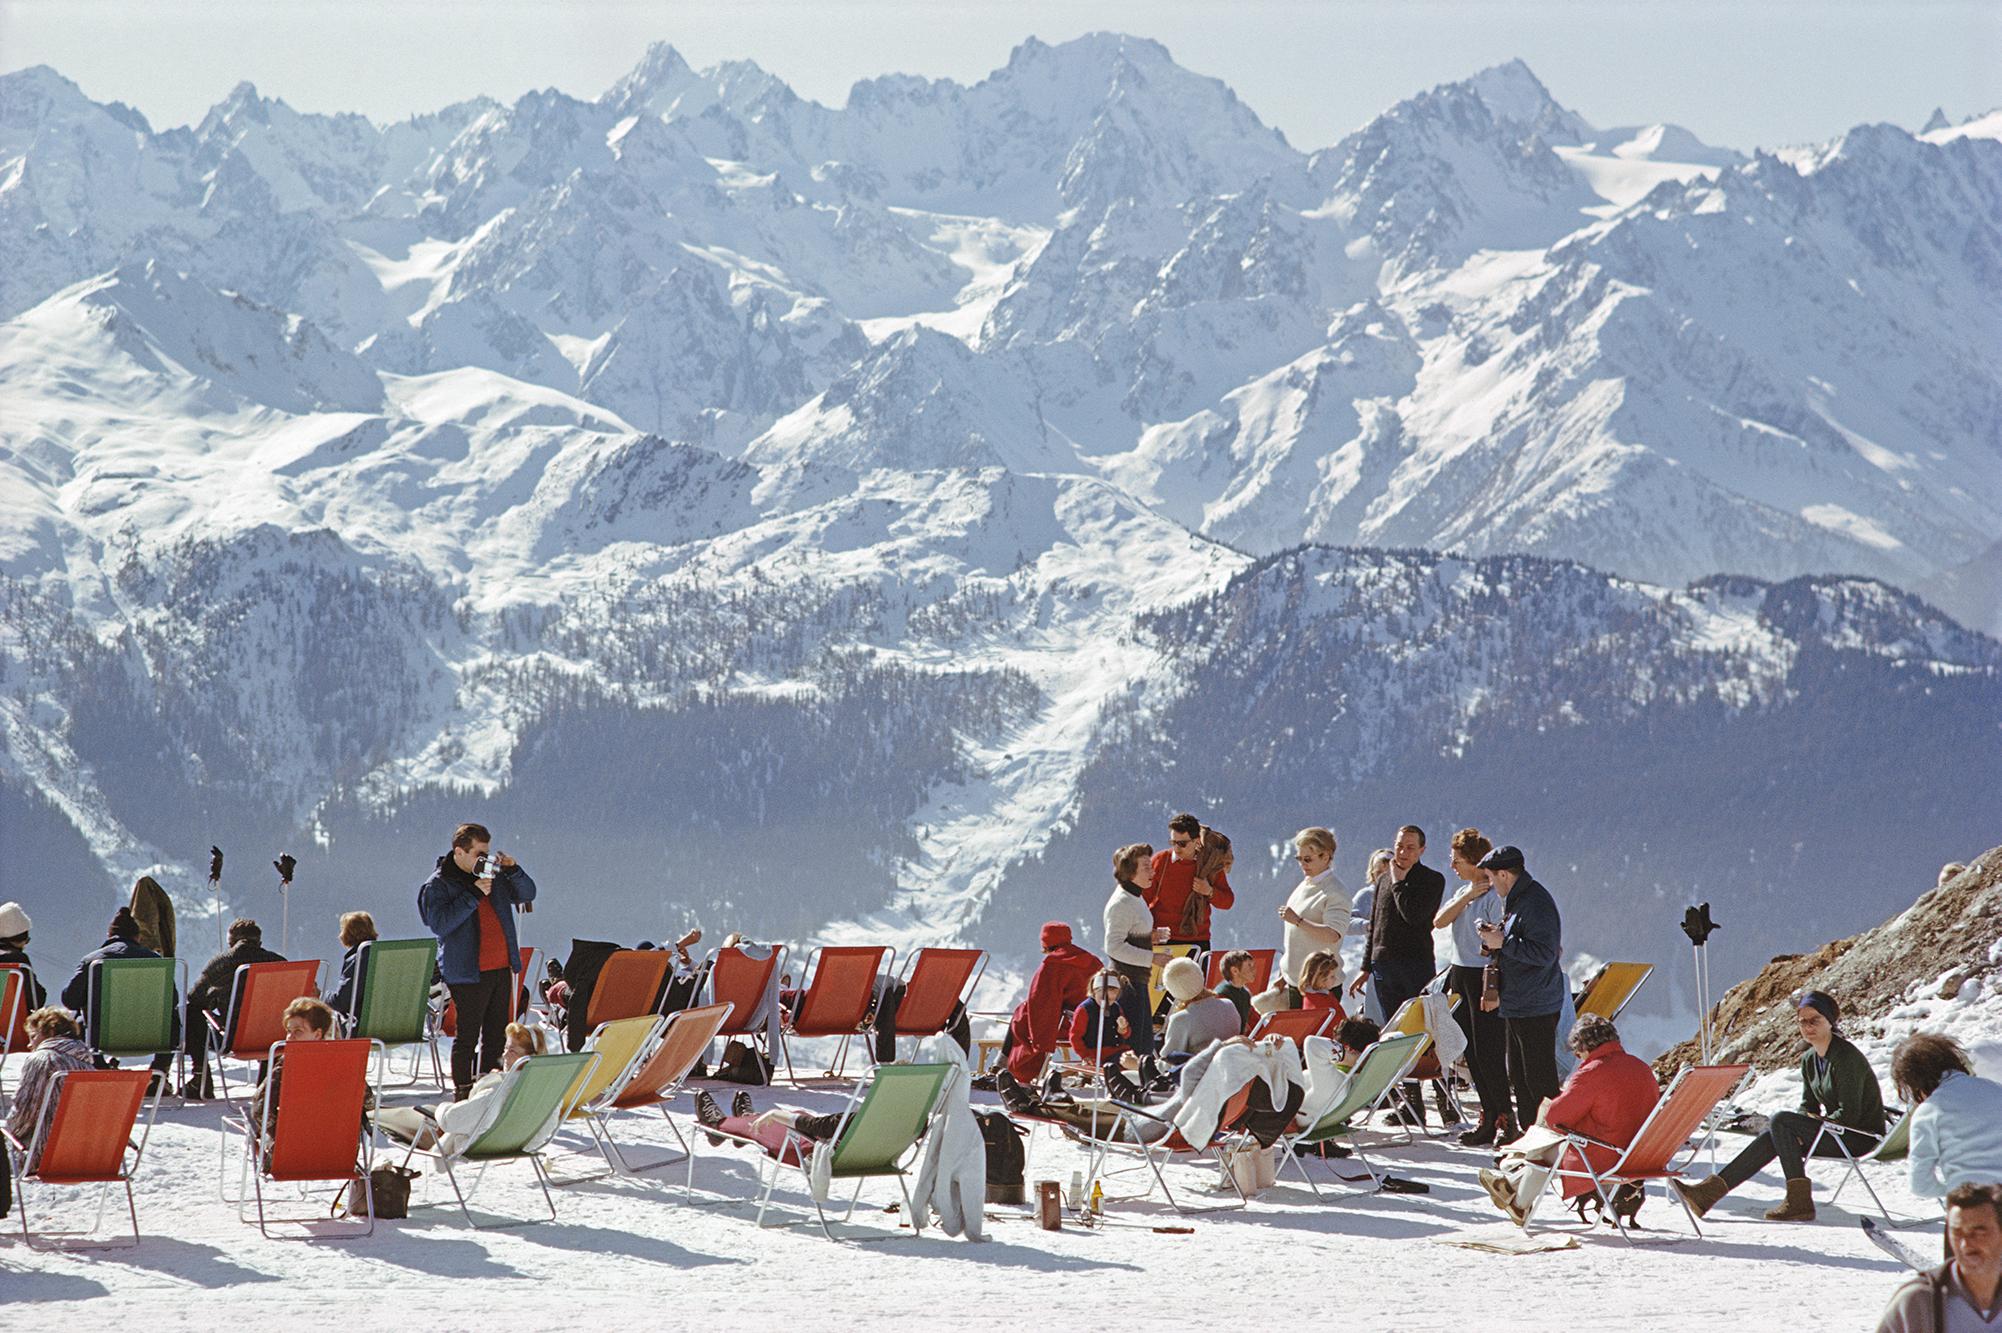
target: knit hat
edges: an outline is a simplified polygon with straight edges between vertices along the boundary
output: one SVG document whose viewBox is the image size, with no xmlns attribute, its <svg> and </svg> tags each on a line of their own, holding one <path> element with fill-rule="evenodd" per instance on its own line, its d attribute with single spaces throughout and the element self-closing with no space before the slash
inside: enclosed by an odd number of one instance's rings
<svg viewBox="0 0 2002 1333">
<path fill-rule="evenodd" d="M 1046 951 L 1065 945 L 1071 944 L 1073 937 L 1071 928 L 1066 922 L 1052 921 L 1044 924 L 1040 931 L 1040 946 Z"/>
<path fill-rule="evenodd" d="M 32 923 L 30 917 L 18 902 L 11 901 L 0 905 L 0 939 L 6 939 L 29 934 L 32 928 Z"/>
<path fill-rule="evenodd" d="M 1289 998 L 1283 982 L 1275 982 L 1271 987 L 1254 995 L 1251 1000 L 1254 1011 L 1262 1016 L 1287 1008 Z"/>
<path fill-rule="evenodd" d="M 1206 986 L 1203 970 L 1187 957 L 1176 957 L 1164 966 L 1162 974 L 1162 986 L 1177 1001 L 1186 1002 L 1200 994 Z"/>
<path fill-rule="evenodd" d="M 1796 1009 L 1813 1009 L 1822 1014 L 1832 1028 L 1839 1022 L 1839 1007 L 1835 999 L 1826 992 L 1814 989 L 1804 989 L 1794 994 L 1793 1003 Z"/>
<path fill-rule="evenodd" d="M 1524 866 L 1524 857 L 1520 850 L 1512 845 L 1504 845 L 1494 849 L 1478 862 L 1478 869 L 1522 872 Z"/>
<path fill-rule="evenodd" d="M 107 932 L 109 936 L 136 942 L 140 935 L 139 925 L 128 907 L 120 907 L 112 918 Z"/>
</svg>

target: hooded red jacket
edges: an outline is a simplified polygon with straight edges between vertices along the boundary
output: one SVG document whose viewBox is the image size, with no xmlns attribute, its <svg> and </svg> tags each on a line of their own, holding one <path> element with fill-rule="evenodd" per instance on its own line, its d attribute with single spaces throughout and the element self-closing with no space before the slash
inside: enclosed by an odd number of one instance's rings
<svg viewBox="0 0 2002 1333">
<path fill-rule="evenodd" d="M 1046 953 L 1031 980 L 1027 997 L 1014 1011 L 1010 1023 L 1011 1047 L 1007 1066 L 1018 1082 L 1031 1083 L 1041 1074 L 1044 1061 L 1064 1037 L 1063 1016 L 1086 998 L 1091 978 L 1102 968 L 1098 957 L 1072 943 L 1065 943 Z"/>
<path fill-rule="evenodd" d="M 1660 1086 L 1650 1065 L 1625 1052 L 1619 1041 L 1605 1043 L 1588 1053 L 1547 1108 L 1543 1118 L 1553 1128 L 1573 1131 L 1621 1148 L 1630 1143 L 1660 1098 Z M 1619 1154 L 1607 1149 L 1591 1148 L 1585 1150 L 1594 1170 L 1602 1172 L 1616 1163 Z M 1563 1177 L 1563 1196 L 1570 1198 L 1593 1192 L 1589 1179 Z M 1563 1163 L 1565 1170 L 1583 1172 L 1584 1166 L 1575 1150 L 1568 1150 Z"/>
</svg>

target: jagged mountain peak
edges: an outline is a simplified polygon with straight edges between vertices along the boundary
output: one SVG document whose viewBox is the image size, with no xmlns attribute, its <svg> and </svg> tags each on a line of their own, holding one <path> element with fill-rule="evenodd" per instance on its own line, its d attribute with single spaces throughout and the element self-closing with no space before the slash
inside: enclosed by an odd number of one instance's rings
<svg viewBox="0 0 2002 1333">
<path fill-rule="evenodd" d="M 1592 128 L 1575 113 L 1561 106 L 1524 60 L 1517 58 L 1483 70 L 1459 85 L 1479 98 L 1497 120 L 1526 126 L 1553 144 L 1581 142 L 1591 136 Z"/>
</svg>

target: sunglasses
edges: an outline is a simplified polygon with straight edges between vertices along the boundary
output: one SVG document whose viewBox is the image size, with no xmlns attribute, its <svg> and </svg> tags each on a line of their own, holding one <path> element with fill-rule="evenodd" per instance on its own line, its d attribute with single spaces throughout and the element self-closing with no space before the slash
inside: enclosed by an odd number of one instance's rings
<svg viewBox="0 0 2002 1333">
<path fill-rule="evenodd" d="M 1183 847 L 1191 845 L 1194 839 L 1186 838 L 1171 838 L 1171 844 L 1176 847 Z"/>
</svg>

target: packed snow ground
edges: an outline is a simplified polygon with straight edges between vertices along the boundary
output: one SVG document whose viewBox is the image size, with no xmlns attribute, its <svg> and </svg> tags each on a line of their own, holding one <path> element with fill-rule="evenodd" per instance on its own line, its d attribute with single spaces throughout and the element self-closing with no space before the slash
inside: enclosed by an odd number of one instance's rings
<svg viewBox="0 0 2002 1333">
<path fill-rule="evenodd" d="M 1242 1320 L 1285 1328 L 1310 1318 L 1361 1328 L 1857 1329 L 1871 1326 L 1901 1275 L 1856 1227 L 1868 1197 L 1853 1185 L 1811 1225 L 1767 1224 L 1758 1215 L 1778 1197 L 1777 1179 L 1764 1174 L 1706 1218 L 1704 1240 L 1692 1239 L 1679 1210 L 1655 1192 L 1643 1209 L 1644 1243 L 1631 1249 L 1606 1227 L 1586 1233 L 1549 1205 L 1538 1229 L 1577 1235 L 1577 1248 L 1510 1257 L 1441 1243 L 1473 1231 L 1515 1233 L 1488 1203 L 1475 1175 L 1488 1157 L 1440 1138 L 1377 1152 L 1393 1174 L 1430 1185 L 1430 1195 L 1371 1195 L 1325 1180 L 1319 1201 L 1289 1173 L 1242 1211 L 1178 1218 L 1159 1202 L 1116 1199 L 1139 1189 L 1135 1175 L 1115 1179 L 1101 1228 L 1042 1232 L 1026 1208 L 990 1206 L 984 1244 L 927 1235 L 878 1245 L 833 1245 L 809 1224 L 761 1231 L 754 1226 L 754 1162 L 741 1152 L 699 1144 L 694 1198 L 685 1201 L 672 1168 L 655 1184 L 597 1181 L 558 1189 L 559 1221 L 500 1231 L 468 1230 L 443 1181 L 425 1175 L 410 1220 L 380 1223 L 374 1237 L 343 1242 L 265 1239 L 218 1198 L 218 1106 L 163 1106 L 136 1185 L 143 1245 L 85 1256 L 29 1252 L 12 1229 L 0 1241 L 0 1301 L 17 1321 L 43 1328 L 98 1328 L 135 1315 L 151 1326 L 322 1326 L 367 1313 L 406 1328 L 469 1329 L 498 1315 L 512 1326 L 564 1325 L 652 1306 L 654 1327 L 1018 1327 L 1042 1311 Z M 1920 1253 L 1933 1253 L 1937 1206 L 1907 1192 L 1901 1167 L 1871 1167 L 1871 1180 Z M 519 1165 L 495 1167 L 474 1205 L 520 1215 L 542 1202 Z M 1042 1130 L 1033 1139 L 1028 1178 L 1068 1181 L 1084 1154 Z M 850 1234 L 884 1236 L 897 1222 L 889 1182 L 870 1182 Z M 827 1084 L 754 1090 L 757 1104 L 833 1108 L 842 1095 Z M 1188 1202 L 1217 1202 L 1215 1169 L 1176 1165 L 1169 1179 Z M 624 1136 L 656 1149 L 670 1144 L 660 1122 L 631 1117 Z M 807 1207 L 803 1193 L 782 1186 L 774 1207 L 796 1221 Z M 1823 1204 L 1837 1171 L 1825 1162 L 1814 1167 Z M 1719 1161 L 1743 1141 L 1726 1135 Z"/>
</svg>

